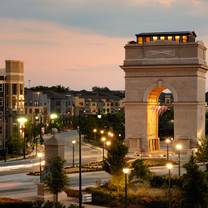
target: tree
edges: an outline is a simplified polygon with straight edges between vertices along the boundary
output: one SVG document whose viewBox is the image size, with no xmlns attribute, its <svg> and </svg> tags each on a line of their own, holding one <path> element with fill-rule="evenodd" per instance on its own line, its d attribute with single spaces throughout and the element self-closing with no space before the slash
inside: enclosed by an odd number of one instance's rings
<svg viewBox="0 0 208 208">
<path fill-rule="evenodd" d="M 51 160 L 50 160 L 47 168 L 46 169 L 48 173 L 45 177 L 44 180 L 50 192 L 54 194 L 54 201 L 55 203 L 58 202 L 58 193 L 63 191 L 65 187 L 68 183 L 68 179 L 64 171 L 64 162 L 66 161 L 62 160 L 58 155 L 57 157 L 55 157 Z"/>
<path fill-rule="evenodd" d="M 191 208 L 189 207 L 196 208 L 201 208 L 206 207 L 207 201 L 208 203 L 207 197 L 208 187 L 207 182 L 205 176 L 203 172 L 199 170 L 198 166 L 196 163 L 194 156 L 192 155 L 189 162 L 187 164 L 183 165 L 187 172 L 183 177 L 184 177 L 183 180 L 182 199 L 182 207 L 185 208 Z"/>
<path fill-rule="evenodd" d="M 149 178 L 151 174 L 150 171 L 146 165 L 145 165 L 143 160 L 139 159 L 135 160 L 132 164 L 132 166 L 133 170 L 132 170 L 130 175 L 129 178 L 130 180 L 137 179 L 141 179 L 145 180 Z"/>
<path fill-rule="evenodd" d="M 200 139 L 198 145 L 197 150 L 198 148 L 197 154 L 196 152 L 197 159 L 198 161 L 203 162 L 207 162 L 208 160 L 208 138 L 206 137 L 207 138 Z"/>
<path fill-rule="evenodd" d="M 126 165 L 125 157 L 128 152 L 128 150 L 127 146 L 123 144 L 124 143 L 119 140 L 114 140 L 108 151 L 107 157 L 104 162 L 103 166 L 104 170 L 112 175 L 111 183 L 114 187 L 118 189 L 118 190 L 124 186 L 124 175 L 122 171 L 122 170 Z"/>
<path fill-rule="evenodd" d="M 122 143 L 121 141 L 115 140 L 109 149 L 108 152 L 106 160 L 104 162 L 104 169 L 108 172 L 113 175 L 118 175 L 122 173 L 122 169 L 124 168 L 126 164 L 125 157 L 128 152 L 128 150 L 127 146 Z"/>
</svg>

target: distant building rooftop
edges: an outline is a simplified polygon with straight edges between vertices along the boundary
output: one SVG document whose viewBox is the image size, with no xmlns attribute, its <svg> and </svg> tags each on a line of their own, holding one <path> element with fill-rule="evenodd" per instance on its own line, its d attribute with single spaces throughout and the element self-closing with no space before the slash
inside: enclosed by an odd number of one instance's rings
<svg viewBox="0 0 208 208">
<path fill-rule="evenodd" d="M 137 39 L 137 43 L 140 44 L 144 44 L 160 42 L 164 42 L 166 43 L 171 42 L 182 43 L 195 42 L 195 40 L 197 36 L 195 32 L 193 31 L 179 31 L 175 32 L 154 32 L 142 33 L 136 34 Z"/>
</svg>

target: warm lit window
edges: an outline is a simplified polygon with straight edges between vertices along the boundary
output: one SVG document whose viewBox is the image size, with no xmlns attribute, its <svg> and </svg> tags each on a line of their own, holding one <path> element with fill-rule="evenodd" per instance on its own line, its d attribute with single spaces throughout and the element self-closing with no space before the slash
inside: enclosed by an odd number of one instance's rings
<svg viewBox="0 0 208 208">
<path fill-rule="evenodd" d="M 160 40 L 165 40 L 165 38 L 166 37 L 162 36 L 161 35 Z"/>
<path fill-rule="evenodd" d="M 158 39 L 158 37 L 157 36 L 153 36 L 153 40 L 155 43 Z"/>
<path fill-rule="evenodd" d="M 173 37 L 172 39 L 172 36 L 168 36 L 168 40 L 171 41 L 172 41 Z"/>
<path fill-rule="evenodd" d="M 179 41 L 180 37 L 181 36 L 175 36 L 175 40 L 178 41 Z"/>
<path fill-rule="evenodd" d="M 183 39 L 183 43 L 187 43 L 187 38 L 188 40 L 187 36 L 183 36 L 182 39 Z"/>
<path fill-rule="evenodd" d="M 151 39 L 150 41 L 150 37 L 146 37 L 146 39 L 145 37 L 146 43 L 150 43 Z"/>
<path fill-rule="evenodd" d="M 138 44 L 142 44 L 143 42 L 143 41 L 142 37 L 138 37 Z"/>
</svg>

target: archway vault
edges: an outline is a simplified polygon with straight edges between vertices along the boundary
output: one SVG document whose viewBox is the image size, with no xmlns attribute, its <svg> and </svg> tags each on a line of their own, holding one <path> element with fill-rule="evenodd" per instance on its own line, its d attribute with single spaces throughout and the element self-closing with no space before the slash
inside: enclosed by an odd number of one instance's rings
<svg viewBox="0 0 208 208">
<path fill-rule="evenodd" d="M 155 151 L 160 149 L 160 140 L 158 132 L 159 124 L 159 110 L 161 106 L 160 106 L 158 101 L 159 99 L 160 94 L 167 88 L 160 86 L 158 87 L 156 87 L 149 93 L 147 101 L 147 134 L 148 146 L 149 152 Z"/>
</svg>

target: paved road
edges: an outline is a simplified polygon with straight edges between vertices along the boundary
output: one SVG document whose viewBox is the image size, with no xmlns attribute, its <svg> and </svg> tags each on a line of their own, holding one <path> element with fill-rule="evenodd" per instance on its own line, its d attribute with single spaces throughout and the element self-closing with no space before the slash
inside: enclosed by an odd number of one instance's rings
<svg viewBox="0 0 208 208">
<path fill-rule="evenodd" d="M 0 163 L 0 175 L 3 175 L 11 173 L 21 173 L 36 170 L 39 165 L 39 160 L 38 158 L 34 158 L 32 159 L 21 160 L 13 161 L 7 161 L 6 163 L 2 161 Z M 78 136 L 76 129 L 71 131 L 64 132 L 57 134 L 58 138 L 64 142 L 65 146 L 65 154 L 64 156 L 66 161 L 66 165 L 71 165 L 72 163 L 72 140 L 74 140 L 78 141 Z M 102 149 L 94 146 L 83 143 L 82 144 L 82 163 L 84 164 L 93 161 L 98 161 L 102 160 Z M 78 142 L 75 145 L 75 163 L 79 164 L 78 163 Z M 48 137 L 44 138 L 48 140 Z"/>
<path fill-rule="evenodd" d="M 0 177 L 0 196 L 3 197 L 10 197 L 18 199 L 23 199 L 27 200 L 35 198 L 37 194 L 37 184 L 39 181 L 39 177 L 37 176 L 29 176 L 24 173 L 21 173 L 17 174 L 1 176 Z M 98 180 L 102 179 L 101 182 L 104 182 L 109 180 L 110 179 L 110 175 L 103 171 L 98 171 L 100 172 L 87 173 L 83 173 L 82 175 L 83 181 L 82 179 L 83 184 L 83 188 L 89 186 L 94 186 Z M 79 184 L 78 174 L 71 174 L 69 175 L 68 175 L 70 183 L 70 187 L 77 189 Z"/>
</svg>

